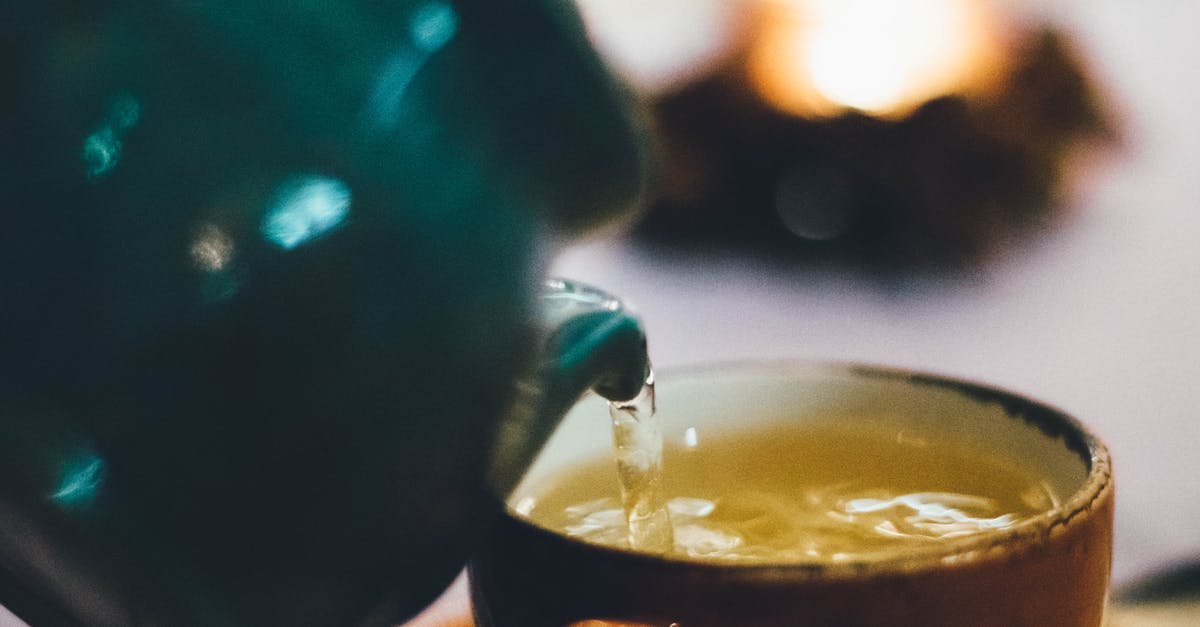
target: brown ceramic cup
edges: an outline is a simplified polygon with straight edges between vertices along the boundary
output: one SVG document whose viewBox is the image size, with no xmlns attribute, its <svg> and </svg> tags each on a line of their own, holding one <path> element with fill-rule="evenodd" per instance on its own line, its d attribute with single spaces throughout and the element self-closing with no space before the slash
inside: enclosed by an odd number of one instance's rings
<svg viewBox="0 0 1200 627">
<path fill-rule="evenodd" d="M 1004 529 L 937 541 L 886 558 L 810 564 L 743 564 L 651 555 L 593 545 L 544 529 L 517 513 L 516 505 L 537 486 L 582 460 L 610 453 L 608 408 L 596 399 L 586 399 L 567 417 L 508 501 L 507 511 L 469 567 L 477 623 L 502 627 L 558 627 L 595 620 L 679 627 L 844 626 L 1098 627 L 1102 624 L 1110 573 L 1113 501 L 1109 454 L 1103 444 L 1076 420 L 1050 407 L 998 389 L 919 373 L 842 364 L 775 364 L 707 367 L 660 375 L 657 404 L 665 438 L 680 438 L 689 427 L 701 438 L 761 426 L 853 419 L 870 423 L 901 424 L 906 434 L 949 438 L 1002 456 L 1038 474 L 1060 494 L 1069 495 L 1052 508 Z"/>
</svg>

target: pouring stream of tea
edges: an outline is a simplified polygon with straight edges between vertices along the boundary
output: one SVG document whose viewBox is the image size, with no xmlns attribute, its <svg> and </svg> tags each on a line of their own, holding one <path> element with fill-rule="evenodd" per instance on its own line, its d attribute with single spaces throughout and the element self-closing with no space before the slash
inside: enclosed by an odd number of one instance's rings
<svg viewBox="0 0 1200 627">
<path fill-rule="evenodd" d="M 668 553 L 674 549 L 674 534 L 666 499 L 662 489 L 663 437 L 655 412 L 654 375 L 650 372 L 638 396 L 628 401 L 608 403 L 612 422 L 613 446 L 621 488 L 622 503 L 628 528 L 629 547 L 635 550 L 658 553 Z"/>
</svg>

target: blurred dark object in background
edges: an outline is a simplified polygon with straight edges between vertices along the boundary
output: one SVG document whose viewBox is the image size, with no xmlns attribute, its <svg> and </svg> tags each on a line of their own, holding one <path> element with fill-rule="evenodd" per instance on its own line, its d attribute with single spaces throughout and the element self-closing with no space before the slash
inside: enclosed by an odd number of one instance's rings
<svg viewBox="0 0 1200 627">
<path fill-rule="evenodd" d="M 661 149 L 660 184 L 636 233 L 647 240 L 689 248 L 727 247 L 812 262 L 841 262 L 881 270 L 976 268 L 1027 235 L 1057 224 L 1067 208 L 1063 198 L 1076 173 L 1078 158 L 1115 141 L 1115 124 L 1083 60 L 1064 33 L 1039 25 L 993 40 L 993 62 L 972 69 L 982 80 L 963 80 L 960 91 L 950 86 L 893 110 L 855 105 L 851 97 L 806 111 L 782 106 L 762 89 L 764 19 L 782 19 L 767 12 L 720 65 L 688 84 L 649 98 Z M 768 72 L 795 61 L 799 48 L 793 46 L 766 60 Z M 807 79 L 820 88 L 816 69 Z M 871 51 L 886 58 L 894 50 Z"/>
<path fill-rule="evenodd" d="M 1190 560 L 1180 562 L 1129 586 L 1115 594 L 1106 625 L 1112 627 L 1193 627 L 1200 616 L 1200 558 L 1194 557 Z"/>
</svg>

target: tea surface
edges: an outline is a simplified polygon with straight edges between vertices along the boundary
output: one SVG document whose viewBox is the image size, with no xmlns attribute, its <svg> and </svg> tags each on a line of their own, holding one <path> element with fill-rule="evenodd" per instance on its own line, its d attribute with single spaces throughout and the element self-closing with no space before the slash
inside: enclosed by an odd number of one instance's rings
<svg viewBox="0 0 1200 627">
<path fill-rule="evenodd" d="M 1056 506 L 1059 498 L 1043 481 L 1007 460 L 945 440 L 925 440 L 905 433 L 858 426 L 785 427 L 700 440 L 693 430 L 685 441 L 672 441 L 664 446 L 663 473 L 660 488 L 667 500 L 674 532 L 673 553 L 697 558 L 759 562 L 827 562 L 883 556 L 895 550 L 949 538 L 1001 529 Z M 613 458 L 604 457 L 582 464 L 532 491 L 515 508 L 541 526 L 592 542 L 627 548 L 629 535 Z"/>
</svg>

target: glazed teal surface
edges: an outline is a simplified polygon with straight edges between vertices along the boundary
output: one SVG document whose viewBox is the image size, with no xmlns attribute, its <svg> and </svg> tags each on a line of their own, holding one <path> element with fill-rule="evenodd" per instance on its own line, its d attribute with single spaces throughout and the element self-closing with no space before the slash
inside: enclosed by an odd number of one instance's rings
<svg viewBox="0 0 1200 627">
<path fill-rule="evenodd" d="M 485 485 L 508 486 L 566 406 L 593 384 L 611 396 L 632 395 L 645 373 L 644 337 L 636 320 L 612 298 L 585 299 L 568 315 L 538 313 L 561 306 L 563 294 L 596 293 L 568 284 L 540 285 L 550 244 L 616 217 L 635 202 L 642 180 L 641 152 L 626 104 L 587 45 L 570 3 L 547 0 L 302 0 L 290 3 L 261 0 L 9 0 L 0 10 L 0 176 L 5 192 L 0 251 L 0 602 L 35 625 L 339 625 L 396 623 L 426 605 L 454 576 L 498 502 Z"/>
</svg>

